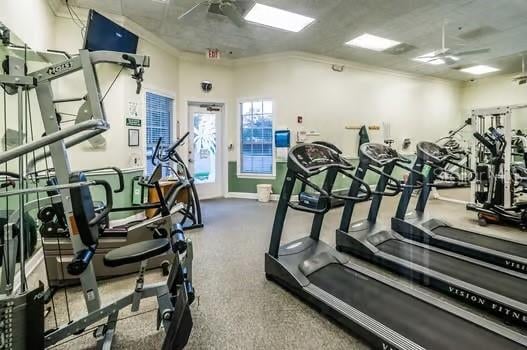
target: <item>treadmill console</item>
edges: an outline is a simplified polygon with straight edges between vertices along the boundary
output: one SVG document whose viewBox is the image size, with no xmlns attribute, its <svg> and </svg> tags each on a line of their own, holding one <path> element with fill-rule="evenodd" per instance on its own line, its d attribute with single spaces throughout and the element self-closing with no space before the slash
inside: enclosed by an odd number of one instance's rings
<svg viewBox="0 0 527 350">
<path fill-rule="evenodd" d="M 359 156 L 361 159 L 366 158 L 373 163 L 374 166 L 381 167 L 391 163 L 396 162 L 401 159 L 400 155 L 398 153 L 395 149 L 391 148 L 386 145 L 377 143 L 366 143 L 361 145 L 359 151 Z"/>
<path fill-rule="evenodd" d="M 431 142 L 424 141 L 417 144 L 417 155 L 418 159 L 422 159 L 426 161 L 430 161 L 436 164 L 440 165 L 449 158 L 453 155 L 449 153 L 447 149 L 436 144 Z"/>
<path fill-rule="evenodd" d="M 305 175 L 308 175 L 321 169 L 333 166 L 347 166 L 347 164 L 335 151 L 328 147 L 320 144 L 313 144 L 304 144 L 298 145 L 291 149 L 288 156 L 288 168 Z"/>
</svg>

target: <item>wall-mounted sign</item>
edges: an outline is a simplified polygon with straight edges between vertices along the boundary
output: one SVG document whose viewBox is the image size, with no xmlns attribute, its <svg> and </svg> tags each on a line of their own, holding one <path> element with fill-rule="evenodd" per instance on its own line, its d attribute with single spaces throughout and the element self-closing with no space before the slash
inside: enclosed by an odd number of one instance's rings
<svg viewBox="0 0 527 350">
<path fill-rule="evenodd" d="M 128 129 L 128 146 L 132 147 L 136 147 L 140 145 L 139 138 L 140 140 L 140 134 L 139 129 Z"/>
<path fill-rule="evenodd" d="M 141 119 L 131 118 L 126 118 L 126 126 L 133 127 L 141 127 Z"/>
</svg>

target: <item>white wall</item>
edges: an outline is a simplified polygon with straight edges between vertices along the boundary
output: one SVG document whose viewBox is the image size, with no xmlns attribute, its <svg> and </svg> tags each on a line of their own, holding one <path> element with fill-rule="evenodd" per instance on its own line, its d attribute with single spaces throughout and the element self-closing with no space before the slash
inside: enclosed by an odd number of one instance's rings
<svg viewBox="0 0 527 350">
<path fill-rule="evenodd" d="M 224 60 L 218 63 L 207 61 L 202 55 L 180 54 L 168 48 L 136 25 L 121 18 L 111 18 L 140 34 L 139 52 L 151 56 L 151 67 L 145 71 L 144 89 L 175 97 L 175 116 L 180 125 L 174 122 L 174 133 L 188 131 L 188 101 L 225 103 L 225 146 L 233 142 L 235 148 L 228 153 L 228 160 L 237 160 L 237 137 L 238 101 L 243 98 L 258 97 L 272 98 L 275 102 L 276 128 L 290 128 L 294 134 L 299 127 L 296 121 L 297 116 L 303 116 L 304 122 L 301 127 L 306 130 L 320 132 L 320 136 L 311 138 L 333 141 L 351 155 L 356 153 L 357 130 L 345 130 L 345 126 L 376 125 L 389 122 L 391 126 L 391 135 L 399 145 L 404 137 L 410 137 L 413 142 L 412 151 L 417 141 L 437 139 L 462 121 L 461 87 L 459 83 L 380 69 L 348 62 L 342 62 L 326 57 L 295 53 L 286 53 L 274 56 L 236 60 Z M 133 100 L 144 106 L 144 96 L 135 95 L 135 82 L 131 80 L 127 71 L 123 71 L 105 100 L 105 109 L 112 128 L 104 134 L 107 144 L 105 150 L 94 150 L 88 145 L 77 146 L 70 153 L 72 168 L 96 167 L 110 165 L 130 167 L 130 154 L 143 151 L 145 138 L 143 133 L 140 148 L 129 148 L 127 144 L 128 133 L 125 124 L 128 103 Z M 75 53 L 82 45 L 80 31 L 67 16 L 50 17 L 48 8 L 39 8 L 46 0 L 31 0 L 40 4 L 35 8 L 43 17 L 34 23 L 40 27 L 24 25 L 20 29 L 29 40 L 39 41 L 32 46 L 61 49 Z M 84 92 L 83 77 L 79 74 L 58 82 L 55 97 L 81 96 Z M 118 67 L 103 65 L 98 70 L 103 94 L 118 71 Z M 201 91 L 200 83 L 204 80 L 212 80 L 213 90 L 206 95 Z M 331 70 L 331 63 L 345 64 L 344 72 L 338 73 Z M 370 131 L 371 140 L 382 141 L 382 131 Z M 79 106 L 64 106 L 59 110 L 74 113 Z M 9 12 L 17 1 L 9 0 Z M 87 12 L 79 10 L 80 16 L 84 18 Z M 41 32 L 38 36 L 29 32 Z"/>
<path fill-rule="evenodd" d="M 467 82 L 462 89 L 462 106 L 467 115 L 471 109 L 492 107 L 521 104 L 527 104 L 527 85 L 520 86 L 512 82 L 514 75 L 505 75 L 483 79 L 476 80 L 472 82 Z M 512 125 L 513 128 L 527 128 L 527 107 L 526 109 L 516 110 L 513 112 Z"/>
<path fill-rule="evenodd" d="M 14 32 L 24 42 L 34 49 L 41 50 L 51 47 L 54 43 L 54 23 L 55 17 L 46 0 L 0 0 L 0 22 L 2 22 Z"/>
<path fill-rule="evenodd" d="M 23 1 L 15 0 L 2 0 L 0 3 L 0 21 L 10 29 L 12 34 L 11 40 L 16 44 L 21 44 L 26 43 L 30 48 L 39 50 L 54 47 L 55 17 L 45 0 L 27 0 Z M 16 95 L 6 95 L 6 125 L 8 129 L 18 130 L 18 103 Z M 42 133 L 41 120 L 40 114 L 34 91 L 29 92 L 32 117 L 32 121 L 34 121 L 34 139 L 39 138 Z M 4 137 L 5 133 L 4 120 L 4 107 L 3 90 L 0 90 L 2 97 L 0 101 L 0 137 Z M 42 63 L 32 62 L 28 62 L 28 70 L 35 70 L 44 66 Z M 18 172 L 18 162 L 15 160 L 8 163 L 8 170 Z M 0 149 L 4 149 L 3 138 Z M 31 140 L 31 135 L 27 135 L 28 140 Z"/>
<path fill-rule="evenodd" d="M 298 128 L 297 116 L 303 116 L 302 126 L 305 130 L 320 132 L 320 136 L 315 137 L 311 140 L 322 139 L 331 141 L 343 149 L 346 154 L 355 155 L 358 130 L 345 130 L 345 126 L 377 125 L 381 126 L 383 122 L 389 122 L 391 126 L 391 137 L 400 145 L 403 138 L 410 137 L 413 143 L 412 152 L 417 141 L 437 139 L 460 122 L 460 85 L 455 82 L 415 76 L 347 63 L 343 72 L 339 73 L 331 70 L 332 59 L 302 55 L 288 56 L 266 62 L 243 64 L 234 68 L 234 94 L 236 98 L 251 97 L 264 97 L 274 99 L 276 107 L 276 128 L 289 128 L 294 134 Z M 381 142 L 383 138 L 382 131 L 369 131 L 370 139 Z M 230 124 L 230 133 L 236 134 L 236 122 Z"/>
<path fill-rule="evenodd" d="M 74 147 L 69 153 L 72 168 L 86 168 L 87 163 L 91 167 L 115 166 L 125 168 L 133 165 L 131 154 L 143 154 L 145 138 L 144 101 L 144 91 L 154 91 L 175 98 L 177 97 L 178 67 L 178 62 L 176 57 L 150 42 L 141 38 L 138 47 L 138 54 L 150 55 L 151 61 L 151 67 L 145 69 L 143 91 L 139 96 L 135 92 L 136 86 L 135 81 L 131 79 L 129 70 L 123 70 L 113 86 L 109 91 L 104 101 L 105 112 L 111 127 L 108 131 L 102 134 L 106 140 L 106 145 L 104 149 L 95 149 L 86 143 Z M 82 42 L 79 28 L 75 26 L 70 18 L 56 17 L 56 37 L 57 49 L 65 50 L 69 52 L 77 52 L 82 46 Z M 128 106 L 129 102 L 138 103 L 143 128 L 139 147 L 128 147 L 128 128 L 125 121 L 128 116 Z M 61 80 L 58 90 L 61 97 L 81 96 L 86 92 L 81 73 Z M 120 70 L 119 66 L 104 64 L 97 69 L 101 91 L 103 95 Z M 79 104 L 69 106 L 60 106 L 58 110 L 76 113 Z M 177 104 L 175 99 L 175 109 Z"/>
</svg>

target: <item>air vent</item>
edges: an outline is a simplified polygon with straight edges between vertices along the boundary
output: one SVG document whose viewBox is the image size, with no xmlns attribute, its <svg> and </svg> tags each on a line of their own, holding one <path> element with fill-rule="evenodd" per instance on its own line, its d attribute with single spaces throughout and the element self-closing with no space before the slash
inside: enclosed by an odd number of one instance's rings
<svg viewBox="0 0 527 350">
<path fill-rule="evenodd" d="M 495 28 L 490 26 L 481 26 L 481 27 L 470 30 L 462 33 L 458 35 L 459 38 L 465 40 L 472 40 L 481 38 L 498 32 L 500 31 Z"/>
<path fill-rule="evenodd" d="M 415 49 L 416 47 L 412 45 L 406 43 L 402 43 L 393 47 L 383 51 L 385 53 L 391 54 L 394 55 L 399 55 L 404 54 Z"/>
</svg>

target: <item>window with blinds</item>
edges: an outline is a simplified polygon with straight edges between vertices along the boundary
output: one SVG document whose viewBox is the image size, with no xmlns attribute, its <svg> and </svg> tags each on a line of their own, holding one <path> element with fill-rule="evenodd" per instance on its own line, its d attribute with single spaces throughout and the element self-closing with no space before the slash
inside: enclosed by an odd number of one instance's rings
<svg viewBox="0 0 527 350">
<path fill-rule="evenodd" d="M 165 148 L 172 143 L 172 126 L 173 100 L 172 98 L 150 92 L 146 92 L 146 150 L 147 160 L 146 168 L 148 177 L 152 173 L 154 166 L 152 163 L 152 158 L 155 146 L 159 138 L 161 137 L 162 141 L 161 145 Z M 168 168 L 165 167 L 163 176 L 167 175 Z"/>
<path fill-rule="evenodd" d="M 240 103 L 241 126 L 240 135 L 240 156 L 239 173 L 242 175 L 260 175 L 269 176 L 274 175 L 273 136 L 273 102 L 270 100 L 253 100 Z"/>
</svg>

